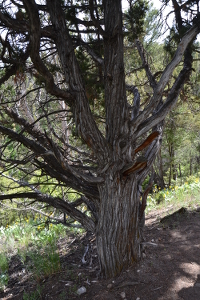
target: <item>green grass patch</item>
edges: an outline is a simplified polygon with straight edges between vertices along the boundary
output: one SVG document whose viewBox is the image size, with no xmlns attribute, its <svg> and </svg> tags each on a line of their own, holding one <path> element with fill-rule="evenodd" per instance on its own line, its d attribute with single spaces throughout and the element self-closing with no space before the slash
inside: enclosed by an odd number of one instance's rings
<svg viewBox="0 0 200 300">
<path fill-rule="evenodd" d="M 60 260 L 57 245 L 58 240 L 62 237 L 68 238 L 69 233 L 78 234 L 83 231 L 76 229 L 70 230 L 61 224 L 55 225 L 51 224 L 45 225 L 45 219 L 37 223 L 37 221 L 30 218 L 26 218 L 23 223 L 16 222 L 15 224 L 5 227 L 1 226 L 0 229 L 0 289 L 4 289 L 8 282 L 9 277 L 7 272 L 10 258 L 16 254 L 19 258 L 24 266 L 38 283 L 44 278 L 50 275 L 54 274 L 60 270 Z M 25 299 L 41 299 L 34 296 L 34 292 L 32 295 L 24 294 Z"/>
<path fill-rule="evenodd" d="M 42 299 L 41 293 L 42 291 L 41 287 L 38 285 L 36 289 L 37 290 L 29 293 L 25 292 L 24 292 L 23 296 L 23 300 L 37 300 Z"/>
<path fill-rule="evenodd" d="M 8 260 L 7 256 L 3 253 L 0 253 L 0 290 L 3 290 L 7 284 L 9 279 L 8 272 L 7 274 L 8 268 Z"/>
<path fill-rule="evenodd" d="M 56 239 L 54 242 L 52 239 L 52 242 L 48 244 L 43 244 L 40 246 L 39 244 L 30 251 L 29 250 L 26 254 L 29 259 L 28 268 L 31 272 L 36 281 L 40 282 L 44 278 L 56 273 L 60 270 L 60 262 L 59 253 L 57 252 Z"/>
<path fill-rule="evenodd" d="M 162 190 L 161 190 L 155 185 L 153 188 L 153 193 L 149 194 L 147 198 L 147 213 L 152 210 L 154 209 L 166 207 L 170 205 L 172 205 L 177 209 L 183 206 L 187 208 L 195 209 L 198 206 L 200 206 L 200 196 L 199 198 L 200 190 L 200 180 L 198 176 L 191 176 L 187 178 L 186 179 L 184 183 L 185 184 L 179 185 L 181 186 L 175 185 L 171 186 Z"/>
</svg>

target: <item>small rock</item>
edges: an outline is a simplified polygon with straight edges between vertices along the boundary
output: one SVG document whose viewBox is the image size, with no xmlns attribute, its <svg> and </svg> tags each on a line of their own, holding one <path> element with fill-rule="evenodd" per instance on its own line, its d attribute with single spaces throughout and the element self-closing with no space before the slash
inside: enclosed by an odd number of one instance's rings
<svg viewBox="0 0 200 300">
<path fill-rule="evenodd" d="M 145 258 L 146 258 L 146 254 L 144 253 L 142 253 L 142 257 Z"/>
<path fill-rule="evenodd" d="M 107 287 L 109 289 L 110 289 L 114 286 L 112 284 L 108 284 Z"/>
<path fill-rule="evenodd" d="M 80 295 L 86 293 L 86 288 L 83 286 L 77 290 L 77 294 Z"/>
<path fill-rule="evenodd" d="M 137 270 L 138 274 L 140 271 L 141 270 Z"/>
<path fill-rule="evenodd" d="M 136 300 L 140 300 L 139 296 L 138 298 L 137 296 Z"/>
<path fill-rule="evenodd" d="M 120 295 L 123 300 L 124 298 L 125 300 L 126 296 L 125 292 L 121 292 Z"/>
<path fill-rule="evenodd" d="M 73 281 L 70 281 L 66 282 L 65 286 L 69 286 L 73 285 Z"/>
</svg>

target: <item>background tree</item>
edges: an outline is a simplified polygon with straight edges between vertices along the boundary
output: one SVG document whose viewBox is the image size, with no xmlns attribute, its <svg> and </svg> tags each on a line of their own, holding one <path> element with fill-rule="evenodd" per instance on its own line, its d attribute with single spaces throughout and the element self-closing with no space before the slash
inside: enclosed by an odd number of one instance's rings
<svg viewBox="0 0 200 300">
<path fill-rule="evenodd" d="M 150 172 L 152 165 L 161 146 L 164 119 L 175 105 L 182 90 L 192 71 L 192 54 L 194 50 L 193 43 L 200 30 L 199 8 L 198 1 L 172 1 L 176 18 L 172 26 L 177 41 L 173 45 L 174 56 L 164 63 L 162 69 L 154 70 L 154 64 L 149 58 L 144 46 L 144 21 L 148 6 L 146 1 L 129 1 L 130 9 L 123 15 L 120 0 L 58 1 L 49 0 L 40 3 L 33 0 L 6 0 L 1 3 L 0 19 L 1 33 L 1 55 L 2 75 L 0 81 L 2 85 L 0 126 L 1 138 L 1 155 L 2 169 L 1 176 L 9 180 L 9 190 L 2 185 L 0 199 L 24 199 L 31 205 L 37 201 L 43 204 L 44 210 L 48 205 L 58 209 L 80 223 L 87 230 L 95 232 L 99 259 L 102 274 L 108 277 L 117 275 L 121 270 L 140 258 L 142 235 L 141 226 L 148 192 L 152 184 L 151 179 L 145 191 L 141 189 L 142 182 Z M 126 85 L 124 63 L 124 38 L 137 49 L 139 60 L 135 63 L 145 74 L 147 83 L 136 86 L 138 79 Z M 69 188 L 78 193 L 79 199 L 68 199 Z M 11 94 L 11 81 L 17 92 Z M 20 19 L 16 16 L 17 11 L 22 12 Z M 83 202 L 87 209 L 83 211 Z M 123 28 L 123 17 L 126 22 Z M 175 69 L 177 74 L 173 76 Z"/>
</svg>

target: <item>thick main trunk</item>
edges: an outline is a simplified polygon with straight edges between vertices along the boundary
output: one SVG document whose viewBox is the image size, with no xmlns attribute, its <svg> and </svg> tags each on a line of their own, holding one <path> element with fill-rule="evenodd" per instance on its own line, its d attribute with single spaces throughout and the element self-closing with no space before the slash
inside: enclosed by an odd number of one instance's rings
<svg viewBox="0 0 200 300">
<path fill-rule="evenodd" d="M 101 270 L 102 275 L 106 277 L 113 277 L 120 273 L 123 268 L 126 267 L 134 262 L 139 260 L 140 256 L 140 250 L 141 234 L 139 224 L 138 212 L 139 208 L 139 195 L 137 189 L 137 184 L 136 177 L 132 177 L 120 178 L 120 175 L 108 174 L 104 184 L 99 188 L 100 192 L 101 206 L 100 205 L 99 220 L 97 226 L 96 236 L 97 240 L 97 246 Z"/>
</svg>

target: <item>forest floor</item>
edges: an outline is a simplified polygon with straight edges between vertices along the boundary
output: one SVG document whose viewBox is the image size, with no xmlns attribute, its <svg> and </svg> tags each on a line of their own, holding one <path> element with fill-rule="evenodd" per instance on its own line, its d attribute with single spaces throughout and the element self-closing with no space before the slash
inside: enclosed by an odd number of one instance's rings
<svg viewBox="0 0 200 300">
<path fill-rule="evenodd" d="M 128 269 L 123 271 L 120 276 L 111 280 L 105 280 L 98 277 L 99 270 L 94 236 L 86 234 L 82 236 L 70 236 L 70 239 L 61 238 L 58 243 L 61 266 L 59 273 L 53 275 L 38 281 L 31 276 L 17 255 L 13 256 L 9 265 L 9 281 L 5 291 L 0 293 L 0 299 L 31 300 L 37 299 L 60 300 L 64 299 L 111 300 L 119 299 L 136 300 L 200 300 L 200 207 L 196 210 L 188 210 L 182 209 L 172 214 L 173 208 L 170 206 L 161 210 L 152 211 L 148 214 L 144 231 L 145 241 L 144 240 L 145 250 L 142 260 Z M 79 296 L 76 291 L 81 288 L 85 287 L 87 291 Z M 87 261 L 87 256 L 91 258 Z M 88 262 L 83 265 L 83 261 Z M 88 250 L 84 257 L 87 248 Z"/>
</svg>

